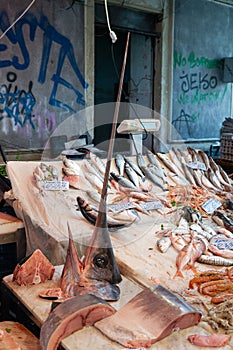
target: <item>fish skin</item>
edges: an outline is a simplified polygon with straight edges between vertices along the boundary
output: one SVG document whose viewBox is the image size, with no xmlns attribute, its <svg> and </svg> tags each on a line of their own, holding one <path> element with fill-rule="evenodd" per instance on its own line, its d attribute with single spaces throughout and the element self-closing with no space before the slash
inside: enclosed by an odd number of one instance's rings
<svg viewBox="0 0 233 350">
<path fill-rule="evenodd" d="M 202 161 L 205 165 L 207 171 L 210 167 L 210 163 L 208 155 L 203 151 L 202 150 L 198 150 L 197 153 L 197 154 L 199 157 L 200 161 Z"/>
<path fill-rule="evenodd" d="M 136 156 L 137 163 L 143 174 L 144 174 L 144 171 L 143 170 L 147 165 L 143 156 L 141 153 L 138 153 Z"/>
<path fill-rule="evenodd" d="M 140 169 L 134 161 L 129 158 L 125 156 L 124 155 L 125 162 L 127 162 L 139 176 L 143 179 L 144 177 L 144 175 Z"/>
<path fill-rule="evenodd" d="M 162 179 L 151 172 L 149 168 L 147 167 L 143 167 L 142 169 L 144 173 L 146 178 L 149 180 L 155 185 L 159 187 L 164 191 L 168 189 L 167 188 Z"/>
<path fill-rule="evenodd" d="M 102 159 L 92 152 L 89 153 L 90 159 L 90 160 L 104 176 L 106 168 L 105 164 Z"/>
<path fill-rule="evenodd" d="M 132 181 L 131 181 L 125 177 L 123 176 L 121 176 L 113 172 L 111 172 L 110 175 L 111 175 L 113 179 L 117 181 L 119 185 L 129 188 L 136 189 L 137 189 L 138 191 L 139 187 L 135 186 Z"/>
<path fill-rule="evenodd" d="M 115 163 L 118 170 L 119 171 L 119 175 L 122 176 L 124 175 L 124 172 L 125 160 L 122 154 L 118 153 L 117 155 L 116 153 L 115 159 Z"/>
<path fill-rule="evenodd" d="M 88 294 L 92 294 L 105 300 L 118 300 L 120 296 L 120 288 L 115 284 L 121 282 L 121 276 L 114 259 L 110 238 L 109 241 L 103 236 L 99 242 L 92 240 L 90 241 L 95 246 L 89 246 L 83 261 L 79 259 L 70 228 L 68 224 L 69 238 L 69 242 L 66 259 L 63 268 L 60 282 L 60 286 L 63 294 L 67 297 Z M 107 244 L 109 245 L 105 247 L 101 247 L 101 242 L 103 246 Z M 106 261 L 108 265 L 104 265 Z M 98 244 L 96 247 L 94 243 Z"/>
<path fill-rule="evenodd" d="M 133 182 L 134 185 L 139 188 L 139 179 L 137 174 L 131 166 L 127 163 L 124 164 L 124 169 L 127 176 L 131 182 Z"/>
<path fill-rule="evenodd" d="M 150 163 L 154 165 L 158 170 L 159 175 L 163 180 L 165 179 L 165 175 L 160 162 L 157 157 L 158 156 L 152 153 L 152 152 L 148 150 L 147 152 L 147 156 Z"/>
</svg>

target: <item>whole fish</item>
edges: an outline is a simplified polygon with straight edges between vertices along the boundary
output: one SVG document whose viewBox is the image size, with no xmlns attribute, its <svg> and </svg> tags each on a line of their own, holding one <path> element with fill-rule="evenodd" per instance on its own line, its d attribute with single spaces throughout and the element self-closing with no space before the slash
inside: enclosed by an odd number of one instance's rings
<svg viewBox="0 0 233 350">
<path fill-rule="evenodd" d="M 144 171 L 143 170 L 147 165 L 143 155 L 140 153 L 139 152 L 136 156 L 137 163 L 143 174 L 144 174 Z"/>
<path fill-rule="evenodd" d="M 199 158 L 199 161 L 204 163 L 206 168 L 207 171 L 210 167 L 210 163 L 208 155 L 202 150 L 198 150 L 197 154 Z"/>
<path fill-rule="evenodd" d="M 129 179 L 135 186 L 139 188 L 139 178 L 137 174 L 131 166 L 127 163 L 124 164 L 124 169 L 126 174 Z"/>
<path fill-rule="evenodd" d="M 125 162 L 129 164 L 131 167 L 138 175 L 138 177 L 139 175 L 142 179 L 144 176 L 142 172 L 135 162 L 131 159 L 125 156 L 124 155 Z"/>
<path fill-rule="evenodd" d="M 77 199 L 78 206 L 81 213 L 86 220 L 93 225 L 95 225 L 97 219 L 98 213 L 98 211 L 91 207 L 85 200 L 78 196 Z M 120 222 L 113 219 L 108 215 L 108 217 L 107 222 L 109 231 L 115 231 L 119 229 L 125 228 L 132 224 L 134 220 L 131 220 L 133 221 L 127 223 L 125 222 Z"/>
<path fill-rule="evenodd" d="M 89 153 L 90 157 L 90 160 L 104 176 L 106 168 L 105 164 L 102 159 L 92 152 Z"/>
<path fill-rule="evenodd" d="M 95 165 L 91 163 L 88 159 L 83 159 L 82 163 L 88 172 L 94 174 L 94 175 L 99 177 L 102 182 L 103 180 L 103 175 Z"/>
<path fill-rule="evenodd" d="M 198 262 L 206 264 L 214 265 L 219 266 L 233 266 L 233 259 L 227 259 L 219 256 L 211 255 L 207 255 L 203 254 L 198 258 Z"/>
<path fill-rule="evenodd" d="M 157 158 L 157 156 L 150 151 L 148 149 L 147 154 L 147 156 L 150 163 L 154 165 L 158 170 L 158 174 L 159 174 L 158 176 L 162 178 L 164 181 L 165 175 L 163 169 L 161 165 L 161 164 Z"/>
<path fill-rule="evenodd" d="M 118 170 L 119 171 L 119 175 L 122 176 L 124 175 L 124 172 L 125 160 L 122 154 L 118 153 L 117 155 L 116 153 L 115 159 L 115 163 Z"/>
<path fill-rule="evenodd" d="M 144 167 L 142 168 L 146 178 L 152 182 L 152 183 L 160 188 L 164 191 L 168 189 L 167 188 L 165 184 L 161 178 L 152 173 L 148 167 Z"/>
<path fill-rule="evenodd" d="M 96 175 L 92 173 L 86 172 L 84 174 L 85 178 L 89 181 L 90 184 L 100 192 L 101 192 L 102 187 L 103 185 L 103 181 Z"/>
<path fill-rule="evenodd" d="M 213 185 L 219 190 L 223 190 L 223 188 L 219 180 L 214 172 L 210 167 L 207 171 L 207 174 L 208 178 Z"/>
<path fill-rule="evenodd" d="M 65 174 L 67 175 L 80 175 L 81 170 L 79 165 L 74 161 L 64 156 L 62 159 L 64 167 L 68 173 Z"/>
<path fill-rule="evenodd" d="M 113 179 L 122 186 L 125 187 L 135 189 L 139 189 L 138 187 L 133 184 L 133 182 L 126 178 L 127 177 L 121 176 L 113 172 L 110 173 L 110 174 Z"/>
</svg>

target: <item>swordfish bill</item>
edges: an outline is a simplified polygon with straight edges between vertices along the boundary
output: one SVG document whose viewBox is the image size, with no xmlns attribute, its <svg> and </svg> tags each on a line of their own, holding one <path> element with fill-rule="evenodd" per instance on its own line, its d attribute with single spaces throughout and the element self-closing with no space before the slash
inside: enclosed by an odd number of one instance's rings
<svg viewBox="0 0 233 350">
<path fill-rule="evenodd" d="M 75 296 L 76 294 L 76 289 L 79 284 L 81 278 L 83 267 L 83 266 L 78 256 L 72 235 L 68 222 L 69 241 L 66 258 L 62 272 L 60 286 L 63 293 L 70 296 Z"/>
<path fill-rule="evenodd" d="M 109 282 L 111 284 L 118 284 L 122 279 L 115 259 L 107 223 L 107 207 L 106 203 L 107 197 L 108 182 L 113 152 L 116 130 L 116 128 L 119 111 L 121 95 L 125 70 L 127 54 L 128 50 L 130 33 L 128 33 L 126 43 L 125 51 L 120 78 L 117 100 L 115 105 L 114 114 L 112 125 L 111 136 L 109 144 L 108 152 L 101 196 L 101 198 L 98 210 L 98 214 L 93 233 L 85 255 L 84 264 L 84 276 L 89 279 L 102 280 Z"/>
</svg>

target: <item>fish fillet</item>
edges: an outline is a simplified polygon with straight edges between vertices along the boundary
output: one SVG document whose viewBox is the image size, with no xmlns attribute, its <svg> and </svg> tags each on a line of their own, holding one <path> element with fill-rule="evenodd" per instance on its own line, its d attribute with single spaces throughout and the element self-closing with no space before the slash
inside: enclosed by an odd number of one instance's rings
<svg viewBox="0 0 233 350">
<path fill-rule="evenodd" d="M 111 316 L 98 322 L 93 325 L 109 338 L 119 343 L 125 347 L 132 347 L 136 348 L 141 347 L 149 347 L 154 343 L 164 338 L 173 332 L 198 324 L 201 318 L 201 314 L 171 292 L 160 285 L 150 289 L 146 289 L 137 295 L 118 311 Z"/>
<path fill-rule="evenodd" d="M 115 309 L 102 299 L 90 294 L 84 294 L 86 295 L 77 296 L 67 300 L 55 307 L 41 327 L 40 338 L 41 350 L 56 350 L 59 344 L 62 339 L 86 326 L 90 326 L 102 319 L 111 315 L 115 312 Z"/>
</svg>

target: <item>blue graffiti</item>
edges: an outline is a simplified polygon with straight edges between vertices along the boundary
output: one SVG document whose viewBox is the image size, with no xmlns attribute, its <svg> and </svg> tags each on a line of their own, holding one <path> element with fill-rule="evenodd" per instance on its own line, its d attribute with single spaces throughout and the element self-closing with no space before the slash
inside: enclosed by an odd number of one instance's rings
<svg viewBox="0 0 233 350">
<path fill-rule="evenodd" d="M 0 105 L 4 106 L 3 109 L 0 109 L 0 113 L 6 115 L 14 120 L 14 125 L 20 125 L 22 128 L 28 121 L 33 129 L 36 129 L 32 120 L 32 113 L 34 106 L 36 102 L 35 98 L 32 93 L 32 88 L 33 84 L 30 80 L 28 88 L 28 91 L 22 90 L 18 90 L 17 85 L 12 91 L 12 84 L 9 84 L 9 86 L 3 85 L 0 88 Z M 2 115 L 0 119 L 3 119 Z"/>
<path fill-rule="evenodd" d="M 58 32 L 49 22 L 46 16 L 42 14 L 40 20 L 38 21 L 34 14 L 28 13 L 15 24 L 14 28 L 10 29 L 6 34 L 10 42 L 14 45 L 18 44 L 21 51 L 22 57 L 13 56 L 11 60 L 0 60 L 0 68 L 13 66 L 16 70 L 24 70 L 28 68 L 30 64 L 30 55 L 27 49 L 27 46 L 24 39 L 23 28 L 26 24 L 29 28 L 29 37 L 32 42 L 35 40 L 36 31 L 39 27 L 43 32 L 43 47 L 40 67 L 38 77 L 38 82 L 42 84 L 45 82 L 46 78 L 49 59 L 53 43 L 60 45 L 56 73 L 51 77 L 51 81 L 53 81 L 53 88 L 48 102 L 53 106 L 59 107 L 73 113 L 76 112 L 72 107 L 56 98 L 59 86 L 60 85 L 64 86 L 68 89 L 72 90 L 77 96 L 76 101 L 79 105 L 85 106 L 85 102 L 83 94 L 78 90 L 68 81 L 61 77 L 62 68 L 65 60 L 69 61 L 76 76 L 84 89 L 88 89 L 88 85 L 85 81 L 78 67 L 74 52 L 73 46 L 70 41 L 63 35 Z M 0 28 L 3 32 L 11 25 L 7 14 L 4 10 L 0 15 Z M 0 44 L 0 52 L 6 51 L 8 47 L 4 44 Z M 24 96 L 25 100 L 29 97 Z M 31 100 L 29 105 L 32 106 Z"/>
</svg>

